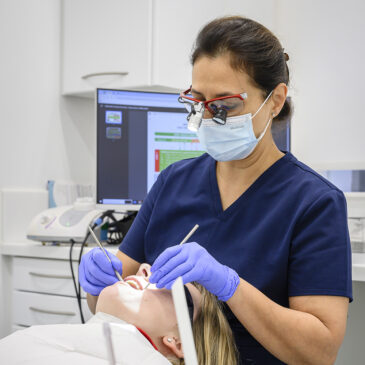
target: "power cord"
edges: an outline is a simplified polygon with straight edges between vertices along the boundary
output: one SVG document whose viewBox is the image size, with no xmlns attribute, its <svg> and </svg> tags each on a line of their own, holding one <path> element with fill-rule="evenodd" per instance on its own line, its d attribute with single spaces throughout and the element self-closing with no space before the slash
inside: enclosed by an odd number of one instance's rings
<svg viewBox="0 0 365 365">
<path fill-rule="evenodd" d="M 117 213 L 113 210 L 108 210 L 103 213 L 96 219 L 91 227 L 92 230 L 103 223 L 105 217 L 107 217 L 113 222 L 109 224 L 108 231 L 108 235 L 107 244 L 119 244 L 122 240 L 126 234 L 132 224 L 137 212 L 128 212 L 120 221 L 115 218 L 113 213 Z M 72 239 L 70 240 L 71 246 L 70 244 L 69 258 L 70 266 L 74 287 L 75 292 L 78 304 L 81 321 L 82 323 L 86 323 L 85 322 L 82 309 L 81 294 L 81 289 L 80 282 L 76 283 L 76 278 L 73 267 L 72 262 L 72 254 L 73 248 L 76 242 Z M 79 268 L 84 248 L 89 237 L 90 233 L 88 230 L 80 247 L 80 251 L 77 263 L 77 271 Z"/>
<path fill-rule="evenodd" d="M 82 307 L 81 296 L 81 288 L 79 279 L 77 285 L 76 283 L 76 279 L 73 268 L 72 263 L 72 252 L 75 242 L 72 238 L 70 241 L 71 242 L 70 251 L 70 265 L 71 271 L 74 287 L 75 293 L 77 300 L 79 309 L 80 317 L 82 323 L 85 323 Z M 92 231 L 93 230 L 100 224 L 101 224 L 106 216 L 110 216 L 115 211 L 111 210 L 107 210 L 98 218 L 96 219 L 91 227 Z M 88 230 L 83 241 L 80 247 L 80 251 L 77 263 L 77 270 L 79 270 L 79 268 L 84 248 L 89 237 L 90 233 Z"/>
<path fill-rule="evenodd" d="M 85 323 L 83 314 L 82 310 L 81 299 L 80 287 L 77 289 L 75 273 L 74 272 L 72 261 L 72 254 L 73 248 L 76 242 L 72 239 L 69 241 L 71 242 L 69 254 L 69 260 L 72 277 L 75 291 L 76 296 L 78 304 L 81 321 L 83 323 Z M 86 236 L 85 240 L 85 242 L 87 238 Z"/>
</svg>

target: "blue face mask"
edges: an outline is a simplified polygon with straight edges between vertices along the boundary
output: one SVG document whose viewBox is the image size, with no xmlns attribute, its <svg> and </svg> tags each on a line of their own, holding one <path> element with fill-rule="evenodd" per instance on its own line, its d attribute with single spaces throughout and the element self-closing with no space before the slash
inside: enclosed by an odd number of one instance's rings
<svg viewBox="0 0 365 365">
<path fill-rule="evenodd" d="M 266 125 L 264 130 L 257 139 L 255 135 L 252 124 L 252 120 L 266 103 L 272 93 L 271 92 L 252 117 L 251 113 L 227 118 L 225 124 L 223 125 L 218 124 L 211 119 L 203 119 L 199 129 L 196 133 L 199 139 L 201 145 L 204 150 L 217 161 L 228 161 L 244 159 L 250 155 L 265 134 L 267 129 L 271 121 L 271 117 Z"/>
</svg>

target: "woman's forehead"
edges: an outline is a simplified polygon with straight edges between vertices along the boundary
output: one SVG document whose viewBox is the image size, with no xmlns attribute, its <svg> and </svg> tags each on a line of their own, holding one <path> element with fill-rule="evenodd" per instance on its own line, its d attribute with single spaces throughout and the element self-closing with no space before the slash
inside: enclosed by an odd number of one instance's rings
<svg viewBox="0 0 365 365">
<path fill-rule="evenodd" d="M 218 97 L 229 92 L 232 95 L 251 91 L 254 87 L 249 76 L 246 72 L 235 69 L 232 68 L 228 59 L 222 56 L 215 58 L 205 57 L 203 56 L 197 60 L 193 67 L 192 78 L 192 88 L 207 99 Z"/>
</svg>

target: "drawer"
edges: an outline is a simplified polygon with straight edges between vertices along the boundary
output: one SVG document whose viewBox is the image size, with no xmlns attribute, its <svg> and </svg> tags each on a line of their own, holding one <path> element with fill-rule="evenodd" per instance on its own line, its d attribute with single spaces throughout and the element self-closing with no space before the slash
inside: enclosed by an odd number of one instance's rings
<svg viewBox="0 0 365 365">
<path fill-rule="evenodd" d="M 71 272 L 69 261 L 64 260 L 42 259 L 33 258 L 13 257 L 13 286 L 15 289 L 36 292 L 72 296 L 76 296 L 75 292 Z M 74 273 L 78 281 L 78 277 L 77 262 L 73 262 Z M 81 293 L 82 297 L 86 298 L 86 294 L 81 288 Z"/>
<path fill-rule="evenodd" d="M 75 298 L 53 295 L 16 291 L 13 292 L 13 318 L 12 323 L 25 326 L 48 324 L 75 323 L 81 323 L 77 300 Z M 82 307 L 85 321 L 92 317 L 92 313 L 89 311 L 86 299 L 82 299 Z"/>
</svg>

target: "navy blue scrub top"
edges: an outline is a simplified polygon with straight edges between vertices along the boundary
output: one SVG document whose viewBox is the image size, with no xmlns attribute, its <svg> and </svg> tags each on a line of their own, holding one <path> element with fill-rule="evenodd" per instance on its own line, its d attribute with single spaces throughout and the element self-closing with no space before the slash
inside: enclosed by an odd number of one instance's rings
<svg viewBox="0 0 365 365">
<path fill-rule="evenodd" d="M 308 295 L 331 295 L 349 297 L 352 302 L 351 251 L 347 223 L 347 210 L 344 194 L 334 185 L 295 158 L 291 153 L 287 153 L 266 170 L 233 204 L 223 211 L 216 176 L 216 161 L 206 154 L 196 158 L 179 161 L 163 170 L 147 196 L 134 222 L 119 248 L 124 253 L 140 263 L 152 263 L 165 249 L 180 242 L 196 223 L 200 227 L 190 239 L 205 247 L 218 261 L 234 269 L 240 276 L 278 304 L 288 308 L 288 297 Z M 254 339 L 225 304 L 224 310 L 233 332 L 241 358 L 241 364 L 283 364 Z"/>
</svg>

